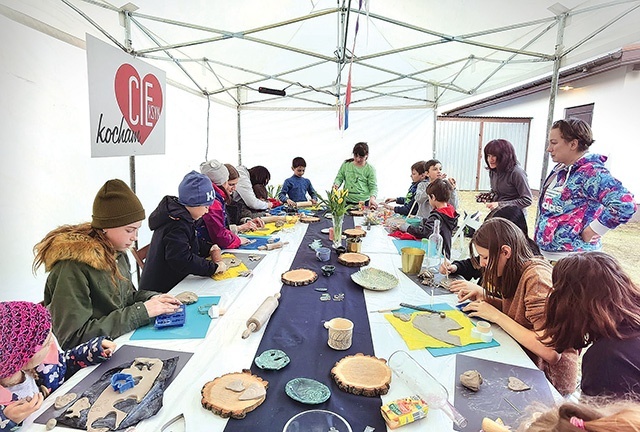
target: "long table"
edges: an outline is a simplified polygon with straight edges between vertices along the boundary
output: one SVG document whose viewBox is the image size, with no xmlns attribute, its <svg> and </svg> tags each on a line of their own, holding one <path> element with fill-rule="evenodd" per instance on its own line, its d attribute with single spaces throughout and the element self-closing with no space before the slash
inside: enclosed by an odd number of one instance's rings
<svg viewBox="0 0 640 432">
<path fill-rule="evenodd" d="M 340 394 L 326 371 L 325 379 L 316 378 L 332 388 L 332 396 L 325 404 L 314 406 L 291 402 L 282 388 L 283 379 L 277 378 L 268 387 L 266 404 L 247 414 L 247 419 L 228 421 L 203 408 L 201 404 L 201 389 L 205 383 L 225 374 L 251 368 L 259 349 L 273 345 L 278 328 L 266 326 L 245 340 L 241 338 L 247 320 L 267 297 L 282 290 L 282 303 L 276 313 L 286 318 L 295 306 L 286 302 L 287 289 L 303 290 L 319 298 L 321 293 L 313 291 L 313 287 L 330 285 L 330 292 L 341 291 L 350 297 L 357 285 L 332 287 L 332 279 L 321 275 L 320 266 L 326 264 L 313 259 L 307 244 L 313 238 L 321 238 L 325 246 L 330 244 L 327 236 L 319 233 L 319 228 L 329 226 L 325 219 L 312 227 L 313 235 L 307 233 L 309 225 L 300 223 L 277 234 L 288 243 L 284 248 L 266 252 L 256 251 L 265 256 L 249 278 L 236 278 L 219 281 L 191 276 L 179 283 L 171 292 L 193 291 L 202 296 L 219 295 L 226 314 L 212 321 L 205 339 L 149 340 L 130 340 L 132 332 L 115 339 L 118 346 L 129 345 L 193 353 L 192 357 L 165 392 L 163 408 L 154 416 L 137 424 L 136 431 L 157 432 L 177 414 L 184 414 L 189 431 L 199 431 L 206 425 L 206 431 L 281 431 L 284 425 L 283 417 L 311 409 L 328 409 L 338 413 L 351 423 L 354 431 L 360 432 L 366 425 L 375 426 L 377 431 L 385 429 L 378 411 L 379 405 L 407 395 L 393 381 L 388 395 L 363 402 L 364 396 Z M 385 309 L 403 302 L 414 304 L 429 304 L 432 296 L 400 271 L 401 258 L 383 226 L 372 226 L 362 241 L 362 252 L 371 258 L 370 265 L 398 276 L 399 286 L 388 291 L 364 291 L 364 310 L 359 312 L 367 317 L 373 353 L 365 352 L 386 359 L 396 350 L 404 350 L 435 375 L 448 391 L 452 402 L 457 381 L 454 356 L 433 357 L 426 349 L 408 351 L 406 344 L 381 313 L 367 313 L 372 310 Z M 500 329 L 493 326 L 494 337 L 501 346 L 464 353 L 468 356 L 534 369 L 534 365 L 517 342 Z M 353 350 L 338 352 L 326 347 L 326 336 L 321 347 L 316 340 L 314 345 L 303 345 L 310 375 L 343 356 L 353 354 Z M 319 274 L 319 281 L 309 286 L 295 288 L 281 285 L 281 275 L 295 264 L 302 263 Z M 90 373 L 94 366 L 78 371 L 71 379 L 45 400 L 41 409 L 26 420 L 24 430 L 45 430 L 43 425 L 31 422 L 54 403 L 56 397 L 67 392 Z M 426 419 L 403 427 L 406 432 L 422 430 L 452 431 L 453 427 L 450 419 L 441 410 L 431 410 Z M 317 314 L 310 314 L 313 319 L 295 322 L 301 332 L 326 333 Z M 328 320 L 348 310 L 332 303 L 323 319 Z M 436 296 L 437 302 L 456 303 L 455 295 Z M 273 408 L 266 408 L 268 402 L 272 407 L 287 406 L 288 411 L 274 417 Z M 359 269 L 338 266 L 338 271 L 352 273 Z M 368 346 L 355 343 L 353 349 L 369 350 Z M 257 428 L 249 424 L 260 424 L 265 419 L 268 427 Z M 318 299 L 317 309 L 326 308 Z M 362 223 L 362 219 L 355 218 L 356 223 Z M 346 224 L 353 223 L 348 216 Z M 312 364 L 315 353 L 318 360 Z M 59 430 L 69 430 L 58 425 Z"/>
</svg>

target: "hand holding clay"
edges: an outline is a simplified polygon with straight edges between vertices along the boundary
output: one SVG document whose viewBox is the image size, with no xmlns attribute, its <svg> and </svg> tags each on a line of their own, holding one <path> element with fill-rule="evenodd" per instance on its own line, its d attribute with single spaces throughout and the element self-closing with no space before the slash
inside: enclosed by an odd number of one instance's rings
<svg viewBox="0 0 640 432">
<path fill-rule="evenodd" d="M 168 314 L 175 313 L 178 309 L 181 303 L 174 297 L 168 294 L 160 294 L 162 295 L 155 296 L 143 303 L 147 311 L 150 318 L 152 318 L 164 314 Z"/>
<path fill-rule="evenodd" d="M 4 408 L 4 416 L 18 424 L 25 420 L 30 415 L 39 409 L 45 397 L 39 392 L 32 397 L 25 398 L 11 403 Z"/>
<path fill-rule="evenodd" d="M 217 267 L 215 273 L 216 274 L 224 273 L 227 269 L 228 268 L 226 263 L 224 261 L 220 260 L 220 261 L 214 263 L 218 266 Z"/>
<path fill-rule="evenodd" d="M 101 355 L 102 357 L 109 358 L 115 350 L 116 346 L 117 346 L 115 342 L 112 341 L 107 339 L 103 339 L 101 345 L 103 351 Z"/>
<path fill-rule="evenodd" d="M 451 292 L 458 293 L 458 301 L 461 302 L 468 299 L 474 300 L 478 298 L 481 298 L 484 292 L 483 288 L 478 285 L 468 281 L 464 280 L 452 280 L 449 285 L 449 289 Z M 469 294 L 470 296 L 466 298 L 462 299 L 461 295 L 462 296 Z"/>
</svg>

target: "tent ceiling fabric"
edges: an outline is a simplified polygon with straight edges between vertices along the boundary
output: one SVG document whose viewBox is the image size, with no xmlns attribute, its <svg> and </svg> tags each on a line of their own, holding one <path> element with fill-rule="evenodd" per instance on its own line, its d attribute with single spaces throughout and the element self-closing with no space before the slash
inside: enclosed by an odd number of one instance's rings
<svg viewBox="0 0 640 432">
<path fill-rule="evenodd" d="M 512 2 L 503 0 L 468 1 L 408 0 L 400 1 L 368 0 L 368 11 L 355 0 L 280 0 L 276 1 L 228 0 L 171 1 L 167 0 L 134 0 L 136 9 L 130 12 L 132 52 L 166 71 L 170 82 L 202 94 L 208 94 L 218 102 L 244 108 L 281 109 L 335 109 L 338 93 L 343 101 L 353 46 L 352 108 L 429 107 L 455 104 L 548 74 L 552 71 L 559 26 L 558 13 L 568 13 L 563 35 L 562 67 L 569 66 L 610 52 L 640 40 L 640 1 L 589 1 L 563 0 L 562 4 L 546 0 Z M 89 33 L 124 47 L 125 33 L 119 8 L 126 6 L 94 0 L 1 0 L 3 14 L 16 11 L 81 40 Z M 287 97 L 258 93 L 258 87 L 286 89 Z M 356 20 L 360 27 L 354 44 Z"/>
</svg>

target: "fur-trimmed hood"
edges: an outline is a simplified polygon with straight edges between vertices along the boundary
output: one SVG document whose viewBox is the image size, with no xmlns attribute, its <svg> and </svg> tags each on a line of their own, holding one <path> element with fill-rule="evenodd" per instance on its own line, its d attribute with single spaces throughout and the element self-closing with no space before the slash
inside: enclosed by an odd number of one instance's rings
<svg viewBox="0 0 640 432">
<path fill-rule="evenodd" d="M 57 235 L 53 240 L 50 247 L 44 255 L 43 260 L 45 267 L 45 271 L 48 273 L 57 262 L 66 260 L 77 261 L 88 265 L 98 270 L 109 271 L 110 267 L 106 258 L 108 252 L 102 244 L 97 240 L 85 234 L 81 233 L 68 232 Z"/>
</svg>

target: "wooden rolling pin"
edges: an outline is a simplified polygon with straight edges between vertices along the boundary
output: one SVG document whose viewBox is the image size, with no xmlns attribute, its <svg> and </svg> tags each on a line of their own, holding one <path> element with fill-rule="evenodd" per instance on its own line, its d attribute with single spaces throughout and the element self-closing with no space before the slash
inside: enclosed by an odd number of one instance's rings
<svg viewBox="0 0 640 432">
<path fill-rule="evenodd" d="M 313 206 L 313 202 L 311 201 L 303 201 L 299 202 L 296 202 L 296 207 L 299 208 L 309 207 Z"/>
<path fill-rule="evenodd" d="M 286 216 L 267 216 L 259 218 L 265 223 L 265 224 L 273 222 L 281 221 L 286 222 Z"/>
<path fill-rule="evenodd" d="M 268 320 L 279 304 L 278 300 L 280 297 L 280 293 L 276 293 L 275 295 L 267 297 L 261 305 L 247 321 L 246 323 L 247 329 L 243 332 L 242 337 L 244 339 L 248 338 L 252 333 L 258 331 Z"/>
<path fill-rule="evenodd" d="M 289 243 L 280 241 L 279 242 L 273 243 L 269 243 L 265 245 L 261 246 L 258 247 L 259 250 L 272 250 L 281 248 L 285 245 Z"/>
</svg>

